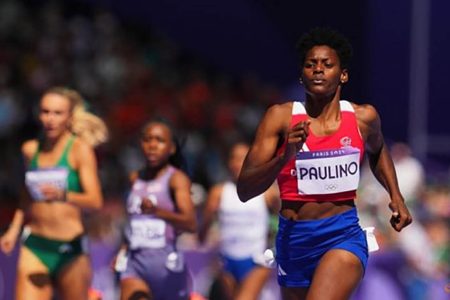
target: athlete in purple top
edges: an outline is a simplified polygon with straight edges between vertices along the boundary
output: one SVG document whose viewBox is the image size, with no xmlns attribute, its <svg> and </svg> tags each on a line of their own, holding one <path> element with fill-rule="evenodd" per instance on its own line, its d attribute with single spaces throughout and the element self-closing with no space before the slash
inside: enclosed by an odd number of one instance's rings
<svg viewBox="0 0 450 300">
<path fill-rule="evenodd" d="M 196 221 L 193 204 L 190 195 L 191 180 L 179 167 L 179 151 L 172 127 L 165 119 L 155 119 L 146 124 L 143 128 L 141 138 L 141 149 L 146 158 L 146 164 L 144 169 L 130 173 L 131 189 L 127 201 L 128 223 L 125 232 L 126 242 L 120 251 L 115 264 L 116 270 L 120 272 L 121 299 L 149 299 L 168 300 L 189 299 L 188 273 L 181 253 L 177 251 L 176 246 L 177 233 L 185 231 L 193 233 L 196 229 Z"/>
</svg>

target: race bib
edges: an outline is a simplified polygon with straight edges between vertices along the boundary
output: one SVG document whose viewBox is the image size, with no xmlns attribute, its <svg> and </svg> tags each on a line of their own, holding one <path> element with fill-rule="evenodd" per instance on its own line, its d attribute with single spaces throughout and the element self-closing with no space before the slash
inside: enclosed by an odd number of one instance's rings
<svg viewBox="0 0 450 300">
<path fill-rule="evenodd" d="M 360 153 L 359 149 L 350 147 L 328 150 L 298 152 L 296 159 L 296 166 L 298 193 L 304 195 L 308 195 L 331 194 L 356 190 L 359 182 L 359 165 Z"/>
<path fill-rule="evenodd" d="M 52 185 L 61 190 L 67 190 L 67 184 L 68 170 L 65 168 L 49 168 L 47 169 L 42 169 L 27 171 L 25 175 L 25 183 L 32 197 L 36 201 L 40 201 L 44 200 L 44 196 L 41 192 L 41 187 L 45 185 Z"/>
<path fill-rule="evenodd" d="M 163 220 L 157 219 L 142 218 L 138 219 L 136 218 L 130 220 L 130 233 L 129 238 L 130 244 L 130 248 L 134 249 L 139 248 L 163 248 L 166 244 L 166 238 L 165 234 L 166 230 L 166 224 Z"/>
</svg>

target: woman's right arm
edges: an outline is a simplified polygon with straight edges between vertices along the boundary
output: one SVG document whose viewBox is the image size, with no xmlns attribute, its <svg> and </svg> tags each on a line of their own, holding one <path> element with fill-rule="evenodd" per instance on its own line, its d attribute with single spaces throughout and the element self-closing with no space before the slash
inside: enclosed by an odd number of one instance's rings
<svg viewBox="0 0 450 300">
<path fill-rule="evenodd" d="M 204 209 L 203 208 L 202 220 L 198 235 L 199 242 L 202 244 L 204 243 L 208 234 L 209 229 L 215 218 L 219 209 L 222 190 L 224 189 L 222 184 L 217 185 L 213 186 L 208 194 L 208 197 Z"/>
<path fill-rule="evenodd" d="M 16 209 L 12 220 L 7 230 L 0 238 L 0 248 L 5 254 L 9 255 L 12 251 L 13 250 L 16 243 L 22 227 L 24 219 L 24 213 L 22 209 Z"/>
<path fill-rule="evenodd" d="M 4 234 L 0 238 L 0 249 L 6 254 L 10 254 L 14 248 L 18 237 L 21 231 L 24 220 L 24 210 L 25 202 L 29 200 L 28 194 L 24 187 L 21 191 L 19 198 L 19 207 L 15 211 L 13 218 L 8 228 Z M 34 140 L 29 140 L 22 145 L 21 150 L 25 165 L 29 164 L 32 157 L 37 148 L 37 142 Z"/>
<path fill-rule="evenodd" d="M 266 191 L 272 185 L 282 168 L 301 148 L 307 136 L 307 122 L 301 122 L 290 128 L 291 115 L 292 111 L 292 103 L 284 103 L 286 104 L 275 105 L 269 108 L 258 127 L 255 138 L 246 157 L 237 182 L 237 190 L 240 200 L 244 202 Z M 276 152 L 281 138 L 287 140 L 286 148 L 283 153 L 277 154 Z"/>
</svg>

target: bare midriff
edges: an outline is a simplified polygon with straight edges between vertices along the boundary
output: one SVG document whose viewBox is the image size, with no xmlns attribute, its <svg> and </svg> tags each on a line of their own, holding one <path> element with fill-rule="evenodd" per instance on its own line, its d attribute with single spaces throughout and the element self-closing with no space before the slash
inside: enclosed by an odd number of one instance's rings
<svg viewBox="0 0 450 300">
<path fill-rule="evenodd" d="M 295 221 L 306 220 L 314 220 L 321 219 L 333 216 L 345 212 L 356 206 L 353 199 L 347 199 L 349 200 L 336 201 L 332 202 L 322 201 L 318 202 L 312 201 L 308 202 L 300 201 L 294 201 L 282 200 L 282 204 L 280 213 L 284 218 Z"/>
<path fill-rule="evenodd" d="M 76 207 L 64 202 L 51 202 L 49 203 L 33 203 L 31 210 L 31 219 L 28 225 L 32 233 L 58 240 L 70 240 L 78 236 L 84 232 L 80 210 Z"/>
</svg>

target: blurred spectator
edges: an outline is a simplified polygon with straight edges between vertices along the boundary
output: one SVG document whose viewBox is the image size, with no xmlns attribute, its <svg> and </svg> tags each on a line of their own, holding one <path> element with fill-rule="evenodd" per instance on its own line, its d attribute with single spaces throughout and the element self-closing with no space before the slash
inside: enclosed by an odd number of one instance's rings
<svg viewBox="0 0 450 300">
<path fill-rule="evenodd" d="M 394 143 L 390 149 L 396 170 L 399 186 L 402 194 L 408 206 L 414 207 L 418 199 L 422 195 L 425 185 L 425 178 L 424 169 L 420 161 L 412 155 L 410 147 L 404 143 Z"/>
<path fill-rule="evenodd" d="M 358 292 L 357 299 L 379 299 L 380 291 L 374 293 L 380 283 L 390 292 L 382 299 L 426 300 L 431 299 L 447 299 L 444 291 L 445 279 L 449 277 L 448 232 L 448 214 L 450 206 L 448 188 L 427 187 L 424 169 L 421 163 L 412 155 L 408 145 L 401 143 L 394 143 L 391 148 L 392 156 L 395 166 L 400 189 L 414 218 L 414 222 L 399 235 L 392 235 L 389 229 L 384 227 L 382 220 L 389 217 L 389 211 L 380 205 L 388 195 L 381 186 L 368 171 L 368 165 L 364 166 L 365 170 L 361 178 L 362 184 L 358 194 L 361 212 L 361 223 L 365 226 L 377 226 L 377 238 L 382 240 L 381 244 L 381 250 L 370 257 L 368 270 L 363 284 Z M 395 283 L 392 287 L 392 278 Z"/>
</svg>

